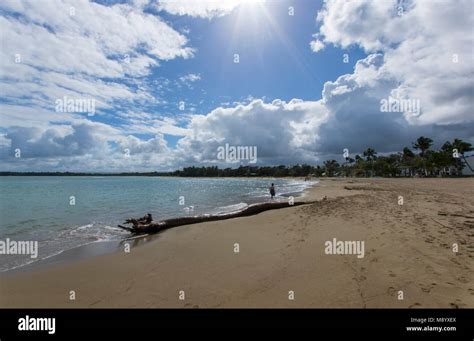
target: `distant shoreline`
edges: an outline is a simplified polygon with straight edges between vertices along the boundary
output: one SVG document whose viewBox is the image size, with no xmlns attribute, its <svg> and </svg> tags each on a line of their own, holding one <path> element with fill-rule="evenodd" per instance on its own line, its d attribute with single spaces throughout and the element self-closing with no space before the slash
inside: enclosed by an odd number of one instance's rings
<svg viewBox="0 0 474 341">
<path fill-rule="evenodd" d="M 260 175 L 252 176 L 191 176 L 169 175 L 157 174 L 159 175 L 144 173 L 108 173 L 104 174 L 96 173 L 87 173 L 83 174 L 79 173 L 27 173 L 5 174 L 5 172 L 0 172 L 0 177 L 20 176 L 24 177 L 31 176 L 46 177 L 50 176 L 67 177 L 160 177 L 164 178 L 201 179 L 217 179 L 215 178 L 224 179 L 270 179 L 274 178 L 281 179 L 304 180 L 306 176 L 270 176 L 272 175 L 264 176 Z M 320 177 L 310 177 L 310 181 L 318 180 Z"/>
<path fill-rule="evenodd" d="M 154 172 L 147 173 L 149 172 L 140 173 L 142 172 L 132 173 L 88 173 L 66 172 L 0 172 L 0 177 L 17 176 L 67 176 L 76 177 L 80 176 L 95 177 L 119 177 L 121 176 L 154 177 L 185 178 L 233 178 L 275 178 L 304 179 L 305 175 L 297 175 L 293 176 L 287 175 L 282 176 L 274 175 L 249 175 L 227 176 L 185 176 L 168 173 Z M 464 175 L 427 176 L 420 177 L 414 176 L 397 176 L 393 177 L 375 176 L 370 177 L 360 176 L 352 176 L 348 177 L 344 176 L 332 176 L 328 177 L 324 176 L 311 176 L 310 179 L 317 179 L 321 178 L 326 179 L 405 179 L 428 178 L 432 179 L 453 178 L 453 179 L 460 178 L 472 178 L 474 175 L 468 174 Z"/>
</svg>

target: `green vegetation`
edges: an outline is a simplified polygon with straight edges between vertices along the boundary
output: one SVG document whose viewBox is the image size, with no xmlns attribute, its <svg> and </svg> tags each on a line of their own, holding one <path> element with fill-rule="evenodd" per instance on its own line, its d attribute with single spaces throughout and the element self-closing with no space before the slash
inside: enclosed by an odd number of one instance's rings
<svg viewBox="0 0 474 341">
<path fill-rule="evenodd" d="M 0 175 L 71 176 L 85 176 L 89 175 L 100 176 L 169 176 L 192 177 L 245 177 L 258 176 L 285 177 L 304 177 L 310 175 L 318 177 L 327 176 L 369 177 L 373 176 L 384 177 L 402 177 L 423 176 L 427 177 L 442 176 L 460 176 L 465 165 L 472 170 L 466 159 L 466 153 L 474 150 L 470 143 L 457 139 L 452 142 L 445 142 L 439 151 L 432 150 L 433 140 L 422 136 L 411 144 L 416 153 L 406 146 L 402 152 L 386 155 L 378 155 L 374 149 L 368 147 L 361 155 L 357 155 L 353 158 L 347 156 L 344 163 L 340 164 L 335 160 L 325 160 L 322 166 L 313 166 L 308 164 L 289 166 L 282 165 L 278 166 L 241 166 L 237 168 L 229 168 L 221 169 L 216 166 L 204 167 L 186 167 L 181 170 L 170 172 L 124 173 L 54 173 L 47 172 L 37 173 L 29 172 L 25 173 L 9 172 L 0 172 Z"/>
</svg>

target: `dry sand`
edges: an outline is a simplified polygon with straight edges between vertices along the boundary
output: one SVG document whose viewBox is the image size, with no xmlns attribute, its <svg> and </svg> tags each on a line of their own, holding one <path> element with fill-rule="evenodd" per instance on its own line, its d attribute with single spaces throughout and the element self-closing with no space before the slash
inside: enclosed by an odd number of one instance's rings
<svg viewBox="0 0 474 341">
<path fill-rule="evenodd" d="M 367 308 L 446 307 L 474 307 L 473 261 L 474 209 L 474 179 L 327 179 L 321 181 L 321 185 L 310 190 L 305 199 L 329 199 L 314 204 L 265 212 L 255 216 L 179 227 L 163 232 L 153 241 L 132 249 L 130 253 L 118 252 L 43 270 L 0 277 L 0 307 L 282 307 Z M 353 255 L 326 255 L 324 242 L 332 239 L 365 241 L 365 257 L 360 259 Z M 70 290 L 75 290 L 76 300 L 69 300 Z M 234 243 L 239 243 L 240 253 L 234 253 Z M 459 244 L 459 252 L 453 252 L 452 244 Z M 180 291 L 184 291 L 185 299 L 179 300 Z M 294 300 L 289 300 L 289 291 L 294 292 Z M 403 206 L 398 205 L 399 196 L 403 197 Z M 403 291 L 403 300 L 399 300 L 399 291 Z"/>
</svg>

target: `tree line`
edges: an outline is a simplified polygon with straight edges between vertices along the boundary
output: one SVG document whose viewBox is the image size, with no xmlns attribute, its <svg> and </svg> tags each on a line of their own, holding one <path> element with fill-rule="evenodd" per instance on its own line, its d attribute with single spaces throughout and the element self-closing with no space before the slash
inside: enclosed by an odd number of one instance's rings
<svg viewBox="0 0 474 341">
<path fill-rule="evenodd" d="M 389 177 L 438 176 L 460 176 L 464 167 L 472 169 L 466 158 L 466 153 L 474 150 L 471 144 L 456 138 L 453 142 L 445 142 L 439 150 L 432 150 L 433 139 L 422 136 L 412 143 L 412 148 L 406 147 L 400 152 L 387 155 L 379 155 L 373 148 L 367 148 L 362 154 L 358 154 L 353 157 L 347 155 L 342 163 L 333 159 L 324 161 L 323 165 L 312 166 L 307 164 L 290 166 L 281 165 L 277 166 L 241 166 L 237 168 L 229 168 L 221 169 L 216 166 L 206 167 L 186 167 L 171 174 L 175 176 L 196 177 L 232 177 L 261 176 L 284 177 L 299 177 L 311 175 L 316 177 L 329 176 L 370 177 L 370 176 Z"/>
<path fill-rule="evenodd" d="M 472 169 L 466 158 L 466 153 L 473 151 L 473 146 L 469 143 L 456 138 L 453 142 L 446 141 L 439 150 L 432 150 L 433 140 L 422 136 L 412 143 L 412 148 L 406 147 L 400 152 L 387 155 L 379 155 L 373 148 L 368 148 L 360 154 L 354 156 L 344 155 L 344 162 L 340 163 L 334 159 L 324 161 L 322 165 L 311 165 L 307 164 L 288 166 L 284 165 L 274 166 L 241 166 L 237 168 L 227 168 L 223 169 L 216 166 L 186 167 L 181 170 L 166 172 L 148 172 L 142 173 L 136 172 L 106 173 L 44 172 L 0 172 L 0 175 L 47 176 L 167 176 L 194 177 L 250 177 L 254 176 L 283 177 L 329 176 L 368 177 L 374 176 L 383 177 L 405 177 L 422 176 L 426 177 L 443 176 L 460 176 L 464 167 Z"/>
</svg>

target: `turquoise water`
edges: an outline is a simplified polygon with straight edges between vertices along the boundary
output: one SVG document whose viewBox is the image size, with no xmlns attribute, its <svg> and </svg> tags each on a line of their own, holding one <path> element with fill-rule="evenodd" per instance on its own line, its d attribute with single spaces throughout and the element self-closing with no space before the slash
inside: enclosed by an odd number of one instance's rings
<svg viewBox="0 0 474 341">
<path fill-rule="evenodd" d="M 248 204 L 270 200 L 267 187 L 273 182 L 276 186 L 278 199 L 282 200 L 289 195 L 296 196 L 313 183 L 296 180 L 279 179 L 195 178 L 149 177 L 16 177 L 0 177 L 0 240 L 39 241 L 39 257 L 33 260 L 27 255 L 0 255 L 0 272 L 30 263 L 37 260 L 47 258 L 66 250 L 82 245 L 99 241 L 124 239 L 129 234 L 115 226 L 130 217 L 140 217 L 147 213 L 151 213 L 155 221 L 173 217 L 208 213 L 213 214 L 229 212 L 244 208 Z M 71 205 L 73 199 L 76 205 Z"/>
</svg>

